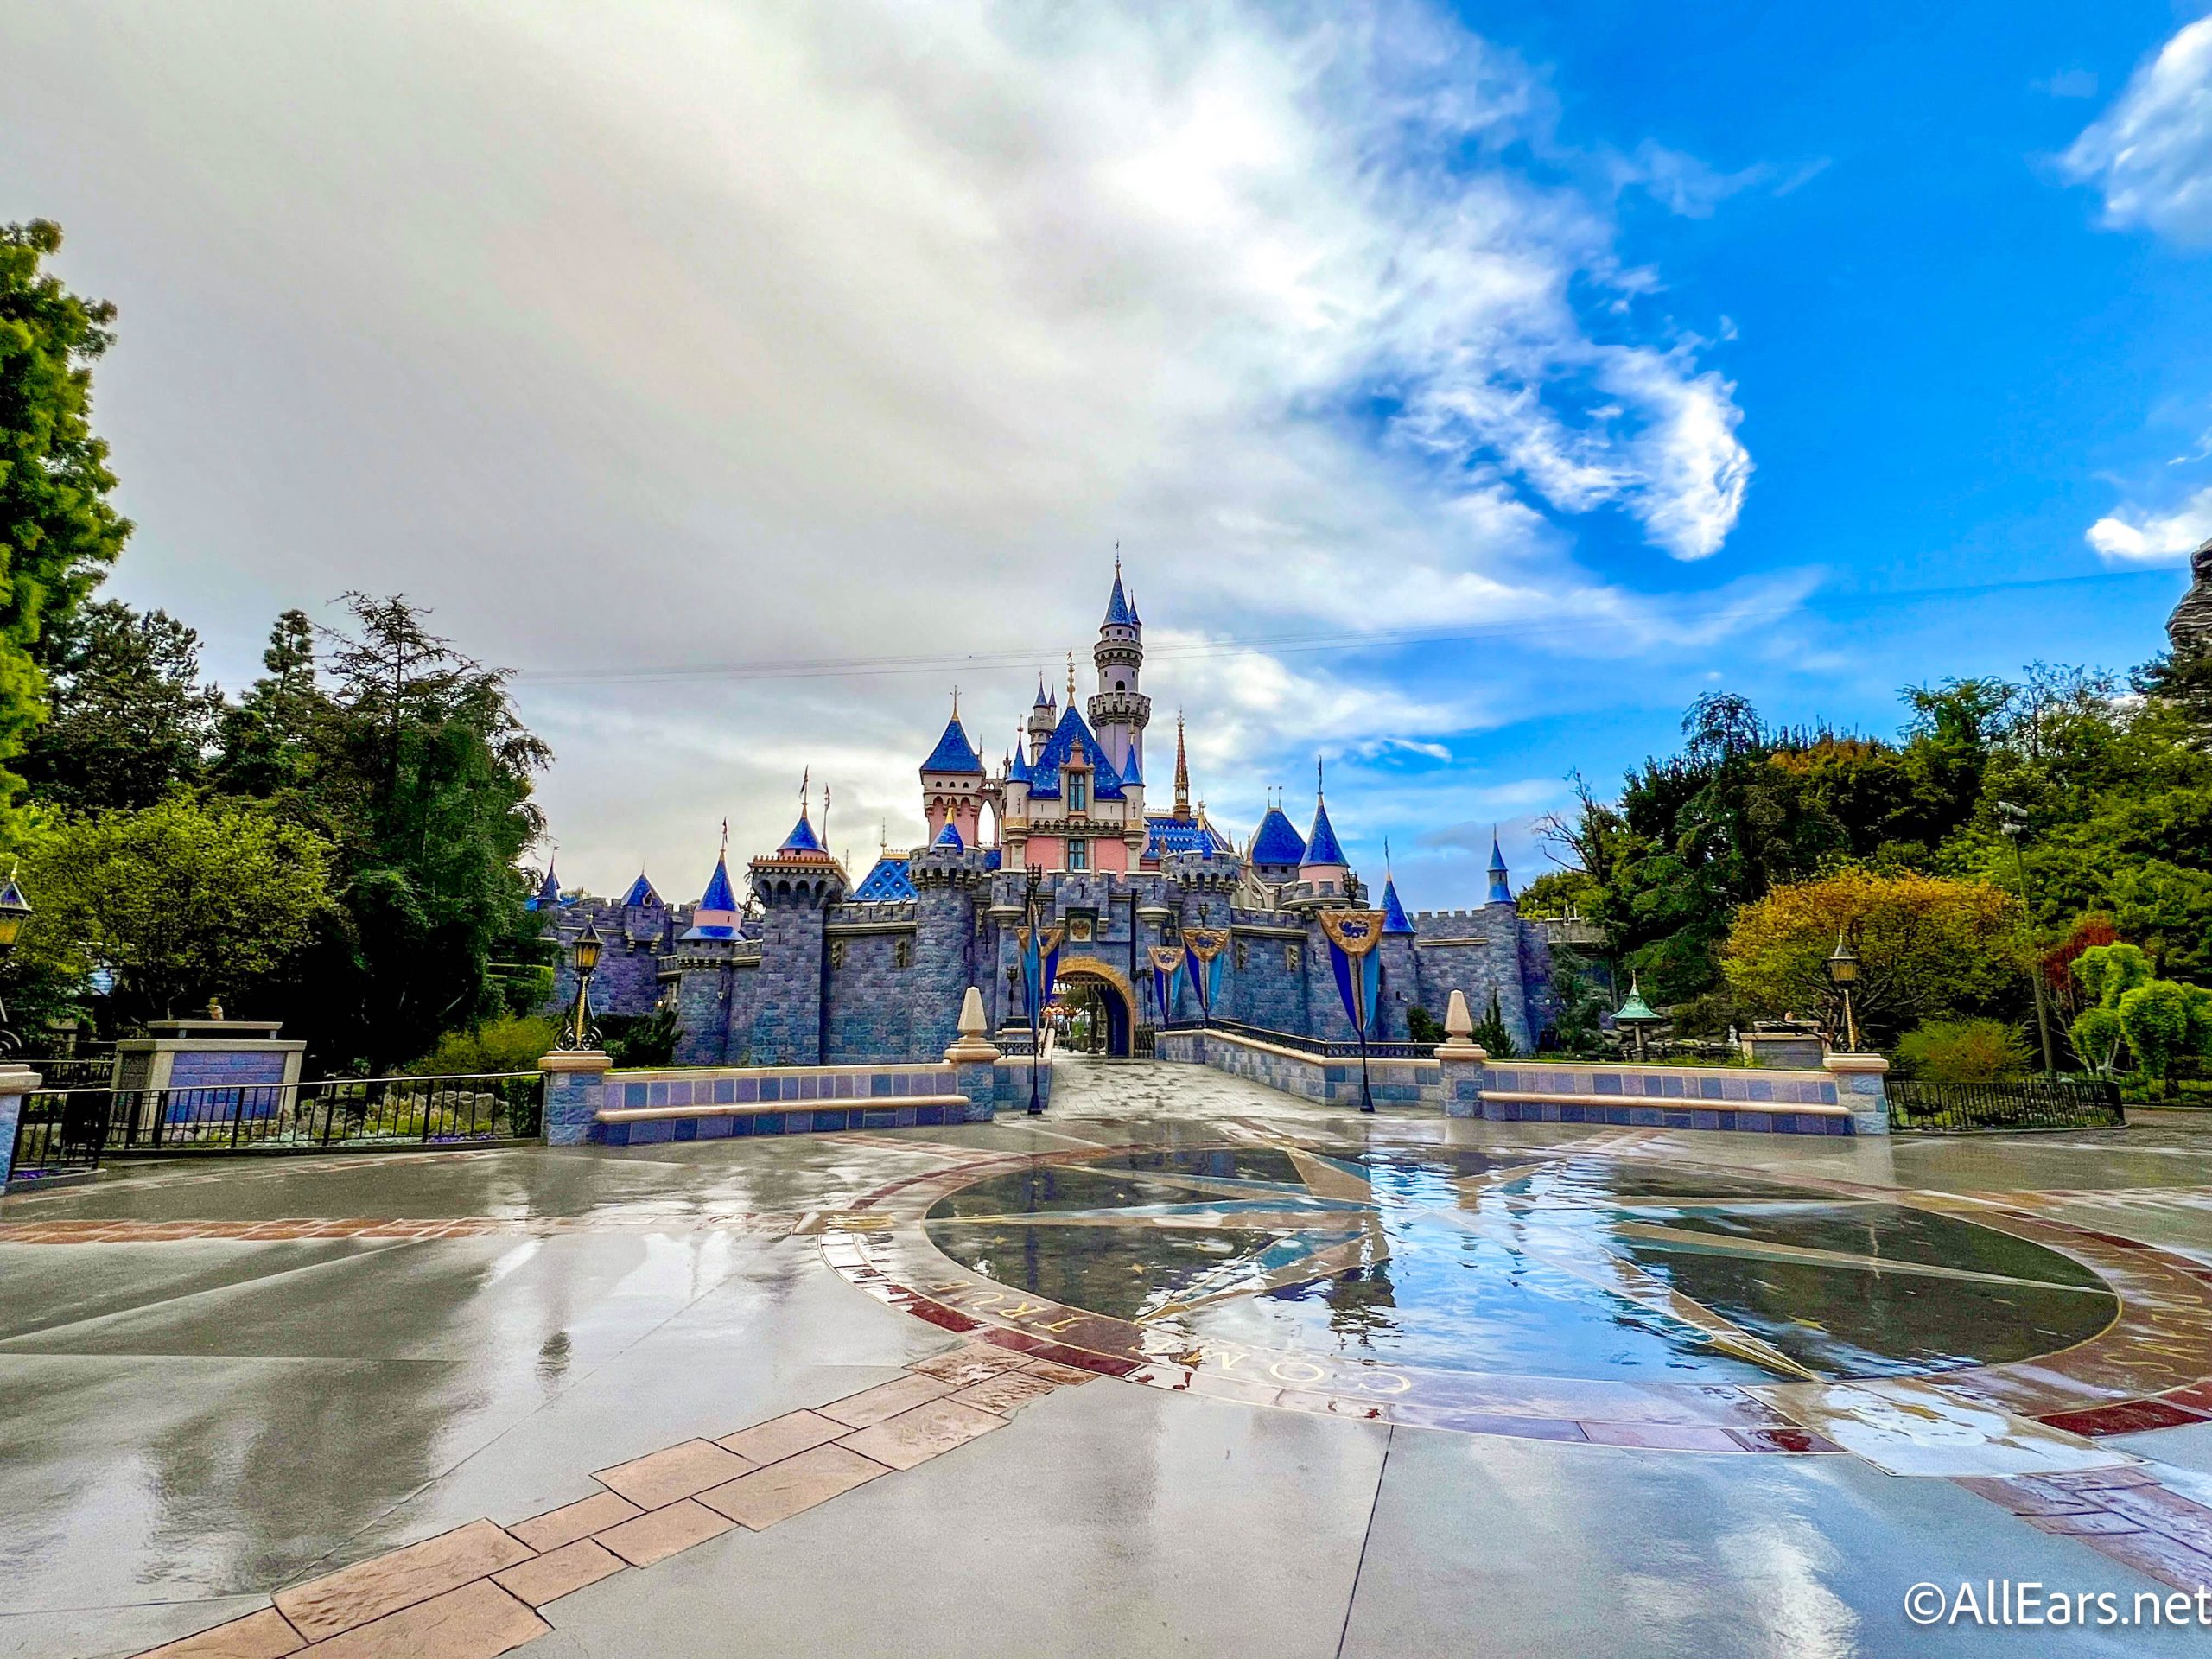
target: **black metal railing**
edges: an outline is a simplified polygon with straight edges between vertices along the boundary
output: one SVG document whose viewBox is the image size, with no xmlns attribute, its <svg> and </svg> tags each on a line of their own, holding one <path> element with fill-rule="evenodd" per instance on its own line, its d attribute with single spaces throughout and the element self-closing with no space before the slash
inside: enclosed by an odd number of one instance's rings
<svg viewBox="0 0 2212 1659">
<path fill-rule="evenodd" d="M 70 1091 L 39 1090 L 22 1097 L 8 1173 L 10 1183 L 94 1168 L 99 1161 L 105 1127 L 105 1090 Z"/>
<path fill-rule="evenodd" d="M 1891 1125 L 1896 1130 L 1939 1133 L 2124 1127 L 2125 1119 L 2118 1085 L 2109 1082 L 2037 1078 L 1989 1083 L 1950 1084 L 1891 1079 L 1886 1085 Z"/>
<path fill-rule="evenodd" d="M 84 1091 L 105 1096 L 103 1147 L 111 1155 L 335 1147 L 400 1147 L 535 1137 L 540 1130 L 543 1090 L 543 1073 L 323 1079 L 296 1084 Z"/>
<path fill-rule="evenodd" d="M 1147 1025 L 1140 1025 L 1132 1029 L 1131 1054 L 1133 1058 L 1150 1059 L 1156 1057 L 1156 1027 Z"/>
<path fill-rule="evenodd" d="M 1362 1051 L 1358 1041 L 1321 1039 L 1298 1033 L 1289 1033 L 1217 1016 L 1205 1023 L 1208 1027 L 1310 1054 L 1317 1058 L 1333 1061 L 1357 1060 Z M 1402 1040 L 1370 1039 L 1364 1049 L 1370 1059 L 1433 1059 L 1434 1044 Z M 1198 1029 L 1195 1021 L 1178 1021 L 1170 1028 L 1177 1030 Z"/>
<path fill-rule="evenodd" d="M 115 1062 L 112 1052 L 95 1052 L 46 1058 L 29 1058 L 16 1062 L 39 1074 L 41 1089 L 67 1090 L 105 1086 L 111 1081 Z"/>
</svg>

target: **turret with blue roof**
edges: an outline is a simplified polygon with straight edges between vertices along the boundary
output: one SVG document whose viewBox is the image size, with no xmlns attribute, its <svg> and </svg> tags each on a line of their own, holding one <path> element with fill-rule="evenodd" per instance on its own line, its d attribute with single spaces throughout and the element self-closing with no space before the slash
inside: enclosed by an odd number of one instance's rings
<svg viewBox="0 0 2212 1659">
<path fill-rule="evenodd" d="M 1382 894 L 1381 907 L 1383 915 L 1382 933 L 1386 936 L 1414 934 L 1416 931 L 1407 914 L 1395 891 L 1394 876 L 1389 873 L 1386 853 L 1386 881 Z"/>
<path fill-rule="evenodd" d="M 686 940 L 734 939 L 739 937 L 740 919 L 739 907 L 727 868 L 727 846 L 718 855 L 716 864 L 692 918 L 692 925 L 681 938 Z"/>
<path fill-rule="evenodd" d="M 664 902 L 642 869 L 620 901 L 623 907 L 661 907 Z"/>
<path fill-rule="evenodd" d="M 979 756 L 967 735 L 956 710 L 931 754 L 921 765 L 920 771 L 923 775 L 937 774 L 983 776 L 985 769 Z"/>
<path fill-rule="evenodd" d="M 1266 880 L 1291 880 L 1306 857 L 1306 842 L 1280 807 L 1271 803 L 1253 838 L 1247 857 L 1254 870 Z"/>
<path fill-rule="evenodd" d="M 1030 792 L 1033 797 L 1058 798 L 1061 792 L 1061 769 L 1080 752 L 1080 759 L 1092 768 L 1092 794 L 1096 799 L 1120 799 L 1123 779 L 1071 701 L 1031 769 Z"/>
<path fill-rule="evenodd" d="M 1492 853 L 1488 868 L 1489 887 L 1485 903 L 1491 905 L 1513 905 L 1515 901 L 1508 880 L 1508 870 L 1494 830 Z"/>
<path fill-rule="evenodd" d="M 1327 814 L 1322 781 L 1321 763 L 1317 758 L 1317 790 L 1315 815 L 1305 841 L 1305 851 L 1300 861 L 1300 878 L 1302 881 L 1333 880 L 1348 870 L 1348 862 Z"/>
<path fill-rule="evenodd" d="M 549 863 L 543 880 L 536 893 L 526 903 L 526 908 L 532 911 L 561 907 L 562 895 L 552 859 L 549 858 Z"/>
</svg>

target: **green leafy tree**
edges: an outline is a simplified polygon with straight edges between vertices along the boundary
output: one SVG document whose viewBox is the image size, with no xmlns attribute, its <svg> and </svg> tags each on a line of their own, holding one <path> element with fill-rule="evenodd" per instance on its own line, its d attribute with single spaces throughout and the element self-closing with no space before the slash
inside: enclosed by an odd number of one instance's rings
<svg viewBox="0 0 2212 1659">
<path fill-rule="evenodd" d="M 200 683 L 199 638 L 195 631 L 158 609 L 141 613 L 118 601 L 104 601 L 86 606 L 57 632 L 52 672 L 52 717 L 29 740 L 21 766 L 35 799 L 70 812 L 147 807 L 177 788 L 199 783 L 222 706 L 219 693 Z"/>
<path fill-rule="evenodd" d="M 33 843 L 21 876 L 39 908 L 18 951 L 28 968 L 81 982 L 103 967 L 117 976 L 116 1002 L 130 1016 L 143 1019 L 198 1010 L 213 996 L 243 995 L 282 968 L 311 938 L 316 919 L 328 906 L 330 848 L 312 832 L 238 804 L 172 798 L 139 810 L 112 812 L 64 821 Z"/>
<path fill-rule="evenodd" d="M 61 247 L 61 232 L 48 220 L 0 226 L 0 837 L 17 835 L 13 799 L 21 781 L 5 765 L 21 754 L 45 707 L 48 634 L 79 606 L 118 554 L 131 528 L 109 501 L 117 480 L 107 466 L 108 447 L 90 428 L 91 365 L 111 343 L 112 306 L 76 296 L 41 264 Z"/>
<path fill-rule="evenodd" d="M 2126 991 L 2116 1002 L 2115 1012 L 2130 1046 L 2146 1073 L 2164 1081 L 2171 1094 L 2173 1061 L 2184 1056 L 2212 1052 L 2212 990 L 2166 980 L 2152 980 Z"/>
</svg>

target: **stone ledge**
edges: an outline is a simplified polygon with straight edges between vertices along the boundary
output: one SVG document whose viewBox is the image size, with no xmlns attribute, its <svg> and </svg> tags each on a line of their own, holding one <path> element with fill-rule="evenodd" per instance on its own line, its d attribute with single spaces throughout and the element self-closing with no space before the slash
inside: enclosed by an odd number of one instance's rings
<svg viewBox="0 0 2212 1659">
<path fill-rule="evenodd" d="M 1843 1105 L 1758 1101 L 1704 1096 L 1603 1096 L 1544 1091 L 1513 1091 L 1483 1090 L 1478 1096 L 1482 1100 L 1521 1104 L 1550 1104 L 1676 1111 L 1731 1111 L 1850 1117 L 1851 1109 Z"/>
<path fill-rule="evenodd" d="M 960 1094 L 834 1097 L 800 1101 L 631 1108 L 601 1108 L 595 1115 L 600 1122 L 648 1122 L 669 1119 L 749 1116 L 766 1115 L 785 1115 L 794 1111 L 855 1109 L 883 1110 L 903 1106 L 967 1106 L 969 1097 Z"/>
</svg>

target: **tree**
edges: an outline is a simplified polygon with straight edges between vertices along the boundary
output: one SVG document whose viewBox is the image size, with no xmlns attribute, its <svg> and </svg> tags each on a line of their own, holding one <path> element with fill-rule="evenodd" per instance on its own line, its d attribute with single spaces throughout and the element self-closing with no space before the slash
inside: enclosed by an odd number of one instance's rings
<svg viewBox="0 0 2212 1659">
<path fill-rule="evenodd" d="M 2145 1071 L 2165 1083 L 2169 1095 L 2173 1092 L 2172 1064 L 2182 1056 L 2212 1052 L 2212 991 L 2169 980 L 2154 979 L 2133 987 L 2119 998 L 2114 1008 L 2121 1028 Z"/>
<path fill-rule="evenodd" d="M 111 343 L 112 306 L 74 296 L 41 264 L 61 247 L 61 232 L 48 220 L 0 226 L 0 837 L 17 835 L 13 796 L 22 782 L 5 765 L 21 753 L 44 708 L 48 634 L 79 606 L 118 554 L 131 528 L 108 500 L 117 480 L 107 467 L 108 447 L 90 427 L 91 365 Z"/>
<path fill-rule="evenodd" d="M 29 740 L 22 767 L 35 799 L 74 812 L 148 807 L 177 787 L 199 782 L 222 705 L 219 692 L 199 683 L 199 635 L 161 609 L 141 613 L 119 602 L 106 600 L 86 606 L 57 634 L 52 675 L 52 718 Z"/>
<path fill-rule="evenodd" d="M 1841 1033 L 1840 1004 L 1826 967 L 1839 937 L 1849 941 L 1862 966 L 1853 994 L 1854 1013 L 1868 1031 L 1894 1033 L 1930 1015 L 1980 1010 L 2010 990 L 2022 969 L 2019 906 L 2009 894 L 1991 885 L 1906 874 L 1887 874 L 1853 866 L 1814 880 L 1785 884 L 1738 912 L 1728 935 L 1723 962 L 1730 985 L 1754 1011 L 1768 1014 L 1820 1010 L 1832 1030 Z"/>
<path fill-rule="evenodd" d="M 312 791 L 336 838 L 349 929 L 317 963 L 331 975 L 309 1007 L 324 1028 L 323 1041 L 379 1066 L 421 1056 L 442 1033 L 498 1013 L 500 999 L 492 963 L 519 958 L 533 938 L 519 859 L 543 828 L 531 795 L 533 775 L 550 760 L 549 748 L 522 725 L 507 692 L 508 671 L 484 667 L 426 629 L 423 612 L 404 599 L 346 594 L 352 630 L 327 632 L 329 705 Z"/>
<path fill-rule="evenodd" d="M 315 775 L 333 710 L 317 679 L 315 627 L 306 613 L 295 608 L 283 613 L 274 626 L 263 659 L 265 673 L 224 714 L 213 779 L 225 791 L 268 798 L 288 798 L 308 785 Z"/>
<path fill-rule="evenodd" d="M 2031 1056 L 2019 1027 L 1995 1019 L 1980 1018 L 1963 1020 L 1934 1020 L 1924 1021 L 1897 1041 L 1897 1059 L 1906 1075 L 1916 1080 L 1948 1084 L 1982 1083 L 2018 1077 L 2028 1068 Z"/>
<path fill-rule="evenodd" d="M 25 861 L 22 882 L 37 898 L 39 914 L 19 950 L 28 966 L 82 980 L 101 967 L 117 974 L 117 1001 L 137 1018 L 158 1017 L 198 1008 L 214 995 L 238 995 L 278 969 L 309 939 L 317 917 L 327 908 L 330 847 L 317 836 L 244 805 L 171 798 L 144 809 L 67 820 L 33 844 Z"/>
</svg>

